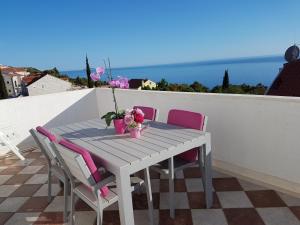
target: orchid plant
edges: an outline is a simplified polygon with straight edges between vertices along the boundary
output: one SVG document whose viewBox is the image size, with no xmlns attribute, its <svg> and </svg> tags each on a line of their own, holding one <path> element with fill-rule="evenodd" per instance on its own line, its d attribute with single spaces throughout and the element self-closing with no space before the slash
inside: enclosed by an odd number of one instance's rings
<svg viewBox="0 0 300 225">
<path fill-rule="evenodd" d="M 111 67 L 109 57 L 107 60 L 108 64 L 108 68 L 105 59 L 104 62 L 105 68 L 103 67 L 98 67 L 96 68 L 96 72 L 90 74 L 91 79 L 94 81 L 98 81 L 100 80 L 102 75 L 105 74 L 105 71 L 108 71 L 108 82 L 112 90 L 114 104 L 115 110 L 107 113 L 103 116 L 102 115 L 101 119 L 105 119 L 107 126 L 110 126 L 112 120 L 119 119 L 124 119 L 125 115 L 125 110 L 119 110 L 116 98 L 115 91 L 116 88 L 127 89 L 129 88 L 129 83 L 127 78 L 126 77 L 118 76 L 117 79 L 113 79 Z"/>
</svg>

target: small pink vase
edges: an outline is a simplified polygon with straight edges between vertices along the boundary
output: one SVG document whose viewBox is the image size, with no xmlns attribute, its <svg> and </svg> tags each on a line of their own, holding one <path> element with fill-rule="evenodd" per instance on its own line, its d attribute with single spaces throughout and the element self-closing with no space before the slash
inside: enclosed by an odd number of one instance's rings
<svg viewBox="0 0 300 225">
<path fill-rule="evenodd" d="M 114 121 L 113 119 L 116 134 L 124 134 L 126 129 L 126 126 L 123 119 L 115 119 Z"/>
<path fill-rule="evenodd" d="M 140 130 L 141 132 L 140 128 L 131 128 L 130 131 L 130 136 L 133 138 L 140 138 L 141 137 L 141 133 Z"/>
</svg>

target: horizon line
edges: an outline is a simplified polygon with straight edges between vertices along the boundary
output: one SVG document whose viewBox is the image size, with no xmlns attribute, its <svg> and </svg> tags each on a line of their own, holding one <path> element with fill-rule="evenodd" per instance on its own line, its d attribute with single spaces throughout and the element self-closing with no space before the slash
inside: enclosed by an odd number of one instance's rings
<svg viewBox="0 0 300 225">
<path fill-rule="evenodd" d="M 256 59 L 271 58 L 277 58 L 282 57 L 283 62 L 284 60 L 284 59 L 283 55 L 279 54 L 274 54 L 270 55 L 252 56 L 235 57 L 231 58 L 223 58 L 211 59 L 195 61 L 177 62 L 170 63 L 154 64 L 145 65 L 127 66 L 114 67 L 111 69 L 126 69 L 137 68 L 152 67 L 169 66 L 178 65 L 176 66 L 185 65 L 191 65 L 199 63 L 208 64 L 216 64 L 229 62 L 232 63 L 239 63 L 244 61 L 246 63 L 250 60 Z M 85 68 L 81 69 L 80 69 L 61 70 L 62 72 L 71 71 L 78 71 L 85 70 Z M 93 66 L 91 69 L 95 69 Z"/>
</svg>

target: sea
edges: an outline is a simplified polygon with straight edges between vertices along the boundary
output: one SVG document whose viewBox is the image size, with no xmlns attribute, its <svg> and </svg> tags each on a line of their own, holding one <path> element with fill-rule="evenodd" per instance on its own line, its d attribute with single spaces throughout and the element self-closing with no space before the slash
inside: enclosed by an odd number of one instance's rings
<svg viewBox="0 0 300 225">
<path fill-rule="evenodd" d="M 196 81 L 210 88 L 222 84 L 222 82 L 225 70 L 228 70 L 230 82 L 232 84 L 244 84 L 242 83 L 253 85 L 260 83 L 267 86 L 270 86 L 272 82 L 276 77 L 285 62 L 283 56 L 265 56 L 263 57 L 239 58 L 234 59 L 216 60 L 193 62 L 170 64 L 144 66 L 117 68 L 112 68 L 112 73 L 114 77 L 119 76 L 124 76 L 130 79 L 134 78 L 149 79 L 158 82 L 163 78 L 170 83 L 183 83 L 190 84 Z M 74 78 L 78 76 L 85 77 L 86 75 L 85 69 L 81 70 L 61 71 L 62 74 L 66 74 L 69 76 Z M 102 80 L 106 80 L 108 78 L 103 76 Z"/>
</svg>

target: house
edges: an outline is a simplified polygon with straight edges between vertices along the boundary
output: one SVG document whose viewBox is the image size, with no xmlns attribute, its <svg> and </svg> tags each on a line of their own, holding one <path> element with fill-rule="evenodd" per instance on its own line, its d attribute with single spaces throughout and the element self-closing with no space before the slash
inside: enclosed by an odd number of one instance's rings
<svg viewBox="0 0 300 225">
<path fill-rule="evenodd" d="M 273 82 L 269 89 L 266 93 L 266 95 L 290 96 L 296 96 L 300 97 L 300 59 L 298 59 L 298 60 L 286 63 L 284 65 L 282 69 L 279 73 L 278 75 Z"/>
<path fill-rule="evenodd" d="M 42 74 L 38 74 L 36 75 L 31 75 L 23 78 L 22 85 L 22 91 L 23 95 L 28 96 L 40 95 L 54 93 L 67 91 L 71 89 L 72 85 L 70 82 L 61 79 L 48 74 L 44 75 Z"/>
<path fill-rule="evenodd" d="M 20 68 L 5 66 L 1 66 L 1 72 L 3 76 L 5 84 L 7 91 L 9 97 L 18 97 L 20 94 L 21 96 L 22 89 L 21 87 L 22 83 L 22 79 L 29 74 L 24 68 Z"/>
<path fill-rule="evenodd" d="M 136 89 L 141 90 L 142 88 L 149 87 L 151 89 L 155 89 L 157 85 L 156 84 L 156 83 L 148 79 L 133 79 L 129 80 L 129 88 L 132 89 Z"/>
</svg>

